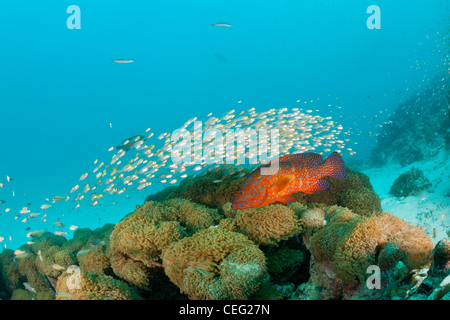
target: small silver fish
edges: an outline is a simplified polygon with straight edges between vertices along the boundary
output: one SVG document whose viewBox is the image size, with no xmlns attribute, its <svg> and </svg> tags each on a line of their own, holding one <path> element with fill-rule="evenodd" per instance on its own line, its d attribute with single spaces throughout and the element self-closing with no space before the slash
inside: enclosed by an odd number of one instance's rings
<svg viewBox="0 0 450 320">
<path fill-rule="evenodd" d="M 29 232 L 27 235 L 28 238 L 36 238 L 40 236 L 41 234 L 45 232 L 45 230 L 41 230 L 43 231 L 37 231 Z"/>
<path fill-rule="evenodd" d="M 233 28 L 234 26 L 230 24 L 223 22 L 218 22 L 220 23 L 211 24 L 212 27 L 222 27 Z"/>
<path fill-rule="evenodd" d="M 51 199 L 55 202 L 59 202 L 64 200 L 68 200 L 70 198 L 67 196 L 64 197 L 60 196 L 56 196 Z"/>
<path fill-rule="evenodd" d="M 88 249 L 83 249 L 85 250 L 81 250 L 77 253 L 77 257 L 80 257 L 88 253 L 89 252 L 91 251 Z"/>
<path fill-rule="evenodd" d="M 61 298 L 68 299 L 72 298 L 72 295 L 67 293 L 63 291 L 57 291 L 56 293 L 56 297 L 57 296 Z"/>
<path fill-rule="evenodd" d="M 96 240 L 91 243 L 90 244 L 91 247 L 97 248 L 102 246 L 106 244 L 105 243 L 104 241 Z"/>
<path fill-rule="evenodd" d="M 0 200 L 0 204 L 3 204 L 7 202 L 4 200 Z"/>
<path fill-rule="evenodd" d="M 33 293 L 36 293 L 36 291 L 28 282 L 24 282 L 23 284 L 26 290 Z"/>
<path fill-rule="evenodd" d="M 128 59 L 112 59 L 111 57 L 112 62 L 123 64 L 126 64 L 135 62 L 134 60 Z"/>
<path fill-rule="evenodd" d="M 56 270 L 59 271 L 65 270 L 66 268 L 58 264 L 52 264 L 51 267 Z"/>
<path fill-rule="evenodd" d="M 61 231 L 55 231 L 54 234 L 59 236 L 63 236 L 68 235 L 67 232 Z"/>
</svg>

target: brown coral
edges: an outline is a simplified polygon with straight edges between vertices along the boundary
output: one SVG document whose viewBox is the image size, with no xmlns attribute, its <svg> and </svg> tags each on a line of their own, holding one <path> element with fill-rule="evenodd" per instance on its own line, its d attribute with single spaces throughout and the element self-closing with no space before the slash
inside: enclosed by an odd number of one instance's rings
<svg viewBox="0 0 450 320">
<path fill-rule="evenodd" d="M 163 250 L 162 258 L 165 272 L 172 282 L 178 286 L 182 292 L 195 299 L 246 299 L 258 289 L 260 282 L 266 271 L 265 257 L 262 251 L 244 235 L 217 227 L 213 227 L 196 232 L 193 236 L 185 238 Z"/>
<path fill-rule="evenodd" d="M 288 207 L 278 204 L 268 205 L 263 207 L 240 210 L 237 211 L 234 221 L 238 231 L 244 234 L 258 245 L 276 245 L 282 240 L 286 240 L 294 236 L 299 227 L 297 218 L 294 211 Z"/>
<path fill-rule="evenodd" d="M 223 217 L 219 214 L 217 209 L 212 209 L 185 199 L 173 199 L 162 202 L 163 207 L 160 206 L 160 210 L 164 219 L 170 221 L 178 221 L 182 226 L 186 227 L 187 232 L 191 234 L 214 225 L 218 224 Z"/>
<path fill-rule="evenodd" d="M 95 273 L 103 273 L 110 266 L 110 262 L 106 254 L 104 253 L 102 248 L 92 248 L 90 251 L 83 255 L 78 258 L 80 267 L 84 271 Z"/>
<path fill-rule="evenodd" d="M 311 237 L 311 250 L 314 260 L 320 263 L 329 262 L 337 279 L 341 280 L 348 284 L 360 283 L 366 276 L 367 267 L 371 265 L 382 265 L 386 267 L 392 267 L 401 257 L 409 271 L 418 268 L 428 263 L 433 246 L 431 239 L 419 228 L 408 224 L 404 221 L 388 213 L 384 213 L 371 217 L 362 217 L 347 210 L 342 213 L 335 215 L 327 226 L 316 233 Z M 388 257 L 392 260 L 395 255 L 397 261 L 389 261 L 386 257 L 387 252 L 395 252 L 394 256 Z"/>
<path fill-rule="evenodd" d="M 140 288 L 146 289 L 150 289 L 149 279 L 153 269 L 159 265 L 161 250 L 185 236 L 185 232 L 177 221 L 165 221 L 163 215 L 164 205 L 160 203 L 150 201 L 139 207 L 131 214 L 127 216 L 119 223 L 115 227 L 110 239 L 110 251 L 109 253 L 111 264 L 115 274 Z"/>
<path fill-rule="evenodd" d="M 142 298 L 137 294 L 136 290 L 130 287 L 122 281 L 115 279 L 110 276 L 102 274 L 85 272 L 81 271 L 78 269 L 73 269 L 73 272 L 64 272 L 58 279 L 56 290 L 58 294 L 57 300 L 136 300 Z M 75 285 L 72 284 L 72 277 L 76 276 L 78 278 Z"/>
</svg>

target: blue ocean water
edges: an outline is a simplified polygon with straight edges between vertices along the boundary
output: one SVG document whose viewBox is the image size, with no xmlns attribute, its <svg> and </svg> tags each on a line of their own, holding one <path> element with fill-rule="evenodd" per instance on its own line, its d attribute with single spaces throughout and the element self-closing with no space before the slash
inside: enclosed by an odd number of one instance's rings
<svg viewBox="0 0 450 320">
<path fill-rule="evenodd" d="M 57 230 L 52 223 L 60 220 L 66 225 L 95 228 L 107 222 L 117 223 L 149 194 L 163 188 L 159 184 L 118 197 L 116 205 L 102 204 L 73 209 L 73 204 L 57 203 L 45 211 L 38 208 L 49 198 L 67 195 L 83 173 L 93 170 L 95 159 L 109 159 L 108 149 L 135 135 L 143 134 L 149 126 L 155 134 L 173 131 L 194 116 L 202 117 L 211 112 L 220 115 L 232 109 L 243 110 L 254 107 L 259 111 L 275 108 L 312 108 L 317 115 L 331 116 L 352 132 L 351 141 L 357 141 L 355 158 L 364 159 L 376 144 L 376 134 L 397 105 L 436 76 L 449 69 L 440 45 L 445 36 L 441 31 L 448 27 L 448 2 L 443 0 L 425 4 L 421 1 L 249 1 L 87 1 L 52 1 L 8 1 L 2 4 L 0 66 L 0 181 L 4 186 L 0 191 L 0 221 L 0 236 L 5 238 L 0 245 L 15 248 L 27 241 L 26 230 Z M 376 4 L 381 10 L 381 29 L 369 29 L 367 7 Z M 80 7 L 81 29 L 68 29 L 69 5 Z M 26 215 L 18 213 L 24 207 L 43 214 L 39 217 L 22 222 Z M 133 64 L 115 64 L 110 59 L 133 59 Z M 210 26 L 220 22 L 230 23 L 234 28 Z M 48 214 L 46 223 L 41 219 L 44 212 Z"/>
</svg>

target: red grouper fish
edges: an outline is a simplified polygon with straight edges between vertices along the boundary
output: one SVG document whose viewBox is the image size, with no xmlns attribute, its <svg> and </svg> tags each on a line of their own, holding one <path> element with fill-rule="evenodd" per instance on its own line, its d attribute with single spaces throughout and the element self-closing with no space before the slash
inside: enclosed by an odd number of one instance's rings
<svg viewBox="0 0 450 320">
<path fill-rule="evenodd" d="M 286 203 L 290 203 L 298 200 L 290 194 L 300 192 L 309 194 L 326 191 L 331 184 L 322 177 L 330 177 L 338 179 L 345 179 L 346 175 L 346 169 L 343 161 L 341 157 L 337 152 L 333 152 L 323 163 L 322 155 L 315 153 L 301 153 L 283 156 L 278 159 L 279 163 L 279 167 L 275 174 L 269 175 L 261 175 L 261 168 L 273 164 L 273 160 L 268 164 L 262 165 L 251 173 L 244 181 L 232 202 L 231 209 L 243 209 L 260 207 L 277 202 Z"/>
</svg>

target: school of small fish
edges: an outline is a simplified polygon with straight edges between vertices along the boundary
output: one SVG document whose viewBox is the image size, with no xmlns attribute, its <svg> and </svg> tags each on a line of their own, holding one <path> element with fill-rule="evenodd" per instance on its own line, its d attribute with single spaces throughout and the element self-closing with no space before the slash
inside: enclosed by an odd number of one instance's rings
<svg viewBox="0 0 450 320">
<path fill-rule="evenodd" d="M 350 133 L 330 117 L 315 116 L 312 108 L 304 111 L 300 108 L 275 108 L 258 113 L 254 107 L 243 111 L 232 110 L 220 116 L 214 116 L 211 112 L 203 119 L 196 117 L 191 118 L 179 128 L 192 137 L 193 145 L 193 154 L 189 161 L 176 162 L 171 160 L 174 149 L 184 147 L 174 133 L 166 132 L 157 135 L 148 128 L 143 134 L 130 137 L 119 144 L 108 148 L 109 153 L 114 151 L 109 160 L 95 159 L 93 169 L 85 172 L 81 175 L 77 184 L 70 189 L 67 194 L 49 197 L 38 207 L 43 211 L 55 209 L 62 202 L 67 203 L 75 209 L 79 209 L 87 199 L 92 207 L 98 205 L 104 198 L 123 194 L 128 197 L 127 191 L 145 189 L 156 182 L 173 185 L 192 174 L 198 174 L 207 167 L 212 170 L 226 163 L 231 174 L 244 175 L 241 171 L 244 165 L 257 166 L 272 152 L 271 129 L 277 129 L 278 156 L 301 152 L 317 152 L 321 154 L 332 151 L 348 152 L 350 156 L 357 152 L 345 147 Z M 231 155 L 223 151 L 222 163 L 217 162 L 215 150 L 225 150 L 229 133 L 236 132 L 240 130 L 246 134 L 266 132 L 266 156 L 262 152 L 260 139 L 245 139 L 247 145 L 239 143 Z M 39 217 L 42 222 L 47 222 L 47 213 L 33 212 L 27 207 L 23 207 L 14 218 L 26 223 Z M 32 240 L 47 230 L 37 230 L 26 233 L 26 236 Z M 58 219 L 51 221 L 53 226 L 64 230 L 65 225 Z M 58 230 L 53 233 L 60 236 L 68 236 L 67 231 Z M 217 140 L 214 134 L 218 131 L 223 134 L 223 140 Z M 73 231 L 79 227 L 71 224 L 68 230 Z M 8 184 L 13 180 L 7 177 Z M 0 204 L 7 203 L 3 199 Z M 213 182 L 220 183 L 220 179 Z"/>
</svg>

